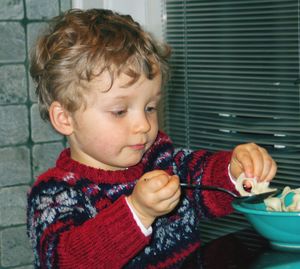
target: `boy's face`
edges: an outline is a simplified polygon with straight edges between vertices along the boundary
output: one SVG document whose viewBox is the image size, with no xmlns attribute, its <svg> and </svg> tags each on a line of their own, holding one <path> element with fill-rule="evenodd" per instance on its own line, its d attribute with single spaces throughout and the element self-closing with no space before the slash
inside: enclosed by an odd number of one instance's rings
<svg viewBox="0 0 300 269">
<path fill-rule="evenodd" d="M 130 79 L 127 75 L 123 74 L 116 79 L 111 89 L 107 91 L 102 89 L 108 89 L 110 81 L 107 73 L 102 75 L 87 84 L 90 92 L 86 98 L 87 102 L 87 106 L 74 113 L 72 117 L 73 131 L 69 138 L 72 158 L 82 163 L 92 167 L 108 170 L 117 170 L 126 168 L 137 164 L 141 159 L 144 153 L 148 150 L 155 140 L 158 132 L 158 121 L 157 110 L 161 95 L 161 78 L 158 74 L 154 79 L 150 80 L 143 76 L 133 85 L 124 87 Z"/>
</svg>

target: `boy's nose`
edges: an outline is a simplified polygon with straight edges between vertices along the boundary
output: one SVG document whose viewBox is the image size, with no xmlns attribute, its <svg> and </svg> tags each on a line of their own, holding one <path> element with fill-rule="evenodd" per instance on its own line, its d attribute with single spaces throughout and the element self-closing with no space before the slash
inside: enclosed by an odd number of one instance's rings
<svg viewBox="0 0 300 269">
<path fill-rule="evenodd" d="M 133 124 L 135 132 L 148 132 L 150 130 L 151 126 L 149 120 L 145 114 L 141 114 L 137 116 L 136 117 Z"/>
</svg>

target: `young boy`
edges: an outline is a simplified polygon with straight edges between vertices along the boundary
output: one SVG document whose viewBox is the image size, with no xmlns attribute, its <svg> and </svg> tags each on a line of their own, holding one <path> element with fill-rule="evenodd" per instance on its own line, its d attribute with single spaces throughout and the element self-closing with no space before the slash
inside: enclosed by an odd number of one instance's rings
<svg viewBox="0 0 300 269">
<path fill-rule="evenodd" d="M 242 172 L 261 181 L 270 181 L 276 173 L 276 164 L 264 149 L 252 143 L 238 146 L 231 152 L 220 152 L 213 154 L 203 150 L 194 151 L 174 149 L 171 141 L 165 133 L 158 131 L 157 110 L 162 88 L 167 78 L 169 50 L 167 46 L 158 46 L 149 34 L 143 31 L 131 17 L 117 14 L 111 11 L 94 9 L 86 11 L 71 10 L 54 19 L 48 31 L 39 38 L 32 54 L 31 74 L 36 83 L 41 115 L 45 119 L 49 120 L 56 130 L 67 137 L 70 147 L 61 153 L 55 166 L 41 175 L 34 184 L 28 196 L 28 232 L 33 245 L 36 268 L 178 268 L 184 259 L 199 246 L 199 235 L 198 225 L 201 218 L 224 216 L 232 212 L 230 196 L 220 192 L 182 191 L 179 182 L 218 186 L 235 191 L 234 181 Z"/>
</svg>

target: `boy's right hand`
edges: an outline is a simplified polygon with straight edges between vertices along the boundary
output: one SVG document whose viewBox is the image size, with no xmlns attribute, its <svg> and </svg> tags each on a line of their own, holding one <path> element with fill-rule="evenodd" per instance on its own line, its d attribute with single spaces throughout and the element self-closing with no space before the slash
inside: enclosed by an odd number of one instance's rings
<svg viewBox="0 0 300 269">
<path fill-rule="evenodd" d="M 173 210 L 179 202 L 181 191 L 180 192 L 179 178 L 176 174 L 171 176 L 164 171 L 160 170 L 155 170 L 150 172 L 145 173 L 138 181 L 131 195 L 126 199 L 130 204 L 141 221 L 145 227 L 145 228 L 149 228 L 155 219 L 156 217 L 167 214 Z"/>
</svg>

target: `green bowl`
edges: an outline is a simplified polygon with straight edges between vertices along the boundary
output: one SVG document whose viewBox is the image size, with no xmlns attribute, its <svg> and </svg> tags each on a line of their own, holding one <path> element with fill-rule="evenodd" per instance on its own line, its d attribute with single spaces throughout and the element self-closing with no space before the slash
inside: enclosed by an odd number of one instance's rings
<svg viewBox="0 0 300 269">
<path fill-rule="evenodd" d="M 235 200 L 232 204 L 233 208 L 238 212 L 242 213 L 246 218 L 252 225 L 256 231 L 264 237 L 269 240 L 270 244 L 273 249 L 288 251 L 293 251 L 300 252 L 300 212 L 271 212 L 266 210 L 264 203 L 252 204 Z"/>
</svg>

